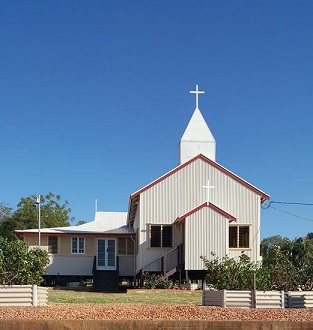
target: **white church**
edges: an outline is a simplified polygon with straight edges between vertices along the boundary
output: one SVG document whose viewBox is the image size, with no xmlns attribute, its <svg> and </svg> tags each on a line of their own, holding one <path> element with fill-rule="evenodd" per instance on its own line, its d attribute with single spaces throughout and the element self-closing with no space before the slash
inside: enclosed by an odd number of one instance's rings
<svg viewBox="0 0 313 330">
<path fill-rule="evenodd" d="M 260 212 L 261 204 L 270 197 L 265 193 L 216 162 L 216 142 L 200 111 L 198 104 L 199 94 L 203 94 L 196 85 L 195 91 L 190 91 L 196 96 L 196 107 L 179 143 L 178 154 L 178 166 L 130 195 L 128 212 L 96 212 L 94 221 L 77 226 L 41 229 L 41 247 L 49 252 L 50 263 L 47 267 L 45 276 L 48 282 L 58 277 L 67 278 L 73 277 L 93 278 L 95 288 L 100 290 L 114 287 L 122 279 L 134 279 L 134 284 L 143 272 L 156 272 L 179 279 L 186 278 L 203 279 L 204 269 L 200 256 L 210 257 L 212 251 L 220 258 L 224 256 L 237 257 L 244 253 L 254 261 L 260 260 Z M 20 235 L 32 246 L 38 246 L 38 228 L 29 230 L 17 230 L 16 234 Z"/>
</svg>

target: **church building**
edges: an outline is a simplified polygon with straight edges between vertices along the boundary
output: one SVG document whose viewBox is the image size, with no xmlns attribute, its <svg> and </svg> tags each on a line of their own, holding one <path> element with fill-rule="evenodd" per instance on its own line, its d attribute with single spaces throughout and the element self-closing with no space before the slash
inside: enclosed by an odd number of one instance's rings
<svg viewBox="0 0 313 330">
<path fill-rule="evenodd" d="M 111 285 L 124 278 L 139 278 L 143 272 L 155 272 L 181 279 L 186 278 L 200 278 L 203 274 L 203 263 L 200 256 L 206 256 L 209 260 L 212 252 L 220 258 L 227 255 L 235 258 L 244 253 L 254 261 L 260 261 L 260 212 L 261 204 L 270 197 L 265 193 L 216 162 L 216 142 L 200 111 L 198 104 L 199 94 L 203 94 L 196 85 L 195 91 L 190 91 L 196 96 L 196 107 L 179 143 L 178 152 L 178 166 L 130 195 L 127 212 L 96 212 L 94 221 L 78 226 L 42 229 L 41 236 L 42 248 L 47 249 L 50 257 L 50 263 L 47 268 L 47 276 L 70 276 L 93 277 L 95 285 L 100 289 Z M 15 231 L 20 235 L 32 246 L 37 246 L 38 229 Z"/>
</svg>

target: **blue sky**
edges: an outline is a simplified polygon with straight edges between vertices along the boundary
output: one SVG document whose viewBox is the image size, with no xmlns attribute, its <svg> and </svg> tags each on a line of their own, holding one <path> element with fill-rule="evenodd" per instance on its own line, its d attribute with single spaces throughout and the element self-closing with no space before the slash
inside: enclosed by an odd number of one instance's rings
<svg viewBox="0 0 313 330">
<path fill-rule="evenodd" d="M 312 155 L 313 123 L 313 2 L 304 0 L 224 1 L 110 1 L 59 1 L 1 1 L 0 32 L 0 142 L 2 158 L 0 176 L 0 201 L 9 204 L 14 210 L 21 197 L 52 192 L 69 201 L 75 220 L 93 221 L 95 199 L 98 198 L 98 209 L 105 211 L 127 211 L 129 195 L 173 168 L 177 165 L 177 145 L 195 108 L 195 97 L 188 93 L 197 85 L 207 93 L 199 98 L 199 107 L 217 141 L 217 162 L 269 194 L 272 201 L 313 203 L 313 159 Z M 285 213 L 271 207 L 262 211 L 261 238 L 278 234 L 292 238 L 313 231 L 313 206 L 271 204 Z"/>
</svg>

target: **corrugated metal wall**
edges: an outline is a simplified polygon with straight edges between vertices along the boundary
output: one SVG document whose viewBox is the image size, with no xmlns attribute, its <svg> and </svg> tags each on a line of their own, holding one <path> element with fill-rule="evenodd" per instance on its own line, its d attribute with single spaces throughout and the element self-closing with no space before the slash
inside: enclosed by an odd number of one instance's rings
<svg viewBox="0 0 313 330">
<path fill-rule="evenodd" d="M 206 186 L 209 178 L 211 185 L 216 187 L 210 190 L 210 202 L 237 218 L 237 223 L 242 224 L 251 224 L 250 239 L 252 250 L 246 252 L 252 259 L 257 260 L 259 255 L 260 197 L 255 193 L 237 181 L 201 159 L 197 160 L 143 192 L 140 196 L 140 209 L 136 219 L 135 223 L 140 220 L 140 228 L 139 255 L 137 259 L 137 270 L 143 266 L 164 253 L 167 250 L 161 249 L 150 249 L 148 245 L 149 241 L 149 229 L 148 224 L 171 224 L 180 216 L 200 205 L 206 201 L 207 190 L 201 186 Z M 189 256 L 192 259 L 199 259 L 198 251 L 203 249 L 196 246 L 198 241 L 197 236 L 199 232 L 203 232 L 211 229 L 204 220 L 194 219 L 199 224 L 189 228 L 190 232 L 185 234 L 189 237 L 190 249 L 192 249 L 191 239 L 194 238 L 194 249 L 189 251 Z M 228 244 L 228 226 L 223 227 L 214 228 L 215 232 L 206 233 L 216 239 L 220 239 L 223 245 Z M 242 252 L 241 251 L 233 251 L 229 254 L 238 255 Z M 216 212 L 212 211 L 210 216 L 217 217 Z M 207 249 L 213 243 L 208 239 L 208 244 Z M 225 251 L 224 248 L 220 247 L 219 252 Z M 194 261 L 186 261 L 191 265 Z M 195 261 L 195 266 L 200 264 Z M 198 212 L 195 217 L 199 216 Z M 224 229 L 225 233 L 221 234 Z"/>
<path fill-rule="evenodd" d="M 48 301 L 48 287 L 40 287 L 36 285 L 13 285 L 11 286 L 0 287 L 0 306 L 38 306 L 47 305 Z"/>
<path fill-rule="evenodd" d="M 204 268 L 200 256 L 206 256 L 209 260 L 211 252 L 213 252 L 219 256 L 223 256 L 227 253 L 228 237 L 228 219 L 211 209 L 207 207 L 205 207 L 198 212 L 187 218 L 185 222 L 186 239 L 185 240 L 185 270 L 200 270 Z"/>
</svg>

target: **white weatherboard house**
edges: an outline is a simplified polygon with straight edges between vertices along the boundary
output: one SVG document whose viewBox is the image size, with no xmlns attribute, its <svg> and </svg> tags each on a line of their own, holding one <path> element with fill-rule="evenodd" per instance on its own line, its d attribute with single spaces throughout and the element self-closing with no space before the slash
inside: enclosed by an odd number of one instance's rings
<svg viewBox="0 0 313 330">
<path fill-rule="evenodd" d="M 178 150 L 179 163 L 177 167 L 130 195 L 128 211 L 124 213 L 96 212 L 94 221 L 78 226 L 45 229 L 41 229 L 42 247 L 47 249 L 50 255 L 50 263 L 47 269 L 47 276 L 54 277 L 58 274 L 62 276 L 94 277 L 95 286 L 106 288 L 114 286 L 119 279 L 137 277 L 145 271 L 162 273 L 177 278 L 203 278 L 203 264 L 199 256 L 210 257 L 211 251 L 220 257 L 226 256 L 236 257 L 244 253 L 255 261 L 260 260 L 260 205 L 270 196 L 228 170 L 215 161 L 216 142 L 198 107 L 198 96 L 204 92 L 198 90 L 198 84 L 195 91 L 190 91 L 196 95 L 196 108 L 181 139 Z M 20 235 L 32 246 L 37 245 L 38 229 L 15 231 Z"/>
</svg>

